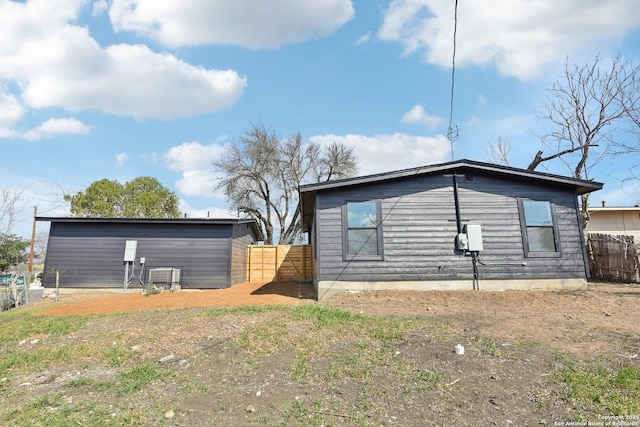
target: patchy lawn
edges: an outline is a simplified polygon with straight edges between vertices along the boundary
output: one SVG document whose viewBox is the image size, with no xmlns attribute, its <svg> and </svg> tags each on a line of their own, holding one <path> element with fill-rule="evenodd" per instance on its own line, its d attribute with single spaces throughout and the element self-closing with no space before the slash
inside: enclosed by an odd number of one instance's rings
<svg viewBox="0 0 640 427">
<path fill-rule="evenodd" d="M 309 285 L 281 284 L 245 284 L 227 290 L 169 293 L 149 296 L 94 293 L 63 294 L 56 304 L 51 299 L 0 314 L 0 424 L 32 426 L 73 425 L 109 426 L 294 425 L 398 425 L 479 426 L 490 425 L 558 425 L 570 422 L 623 422 L 640 427 L 640 316 L 640 285 L 592 284 L 579 291 L 521 291 L 491 292 L 459 291 L 344 293 L 320 304 L 310 299 Z M 457 343 L 465 347 L 463 356 L 453 352 Z"/>
</svg>

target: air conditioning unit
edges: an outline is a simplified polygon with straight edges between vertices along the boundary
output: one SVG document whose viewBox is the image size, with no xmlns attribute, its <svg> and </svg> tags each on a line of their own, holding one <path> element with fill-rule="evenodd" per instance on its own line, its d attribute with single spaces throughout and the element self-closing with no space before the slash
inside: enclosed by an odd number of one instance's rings
<svg viewBox="0 0 640 427">
<path fill-rule="evenodd" d="M 177 268 L 169 267 L 160 267 L 158 268 L 153 268 L 149 269 L 148 273 L 148 281 L 156 285 L 170 285 L 172 288 L 180 284 L 180 276 L 181 270 Z"/>
</svg>

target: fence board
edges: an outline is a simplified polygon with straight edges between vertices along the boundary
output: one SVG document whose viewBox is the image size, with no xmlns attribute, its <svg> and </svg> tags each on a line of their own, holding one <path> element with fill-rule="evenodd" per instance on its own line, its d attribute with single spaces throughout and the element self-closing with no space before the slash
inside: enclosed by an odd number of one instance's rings
<svg viewBox="0 0 640 427">
<path fill-rule="evenodd" d="M 626 235 L 615 235 L 596 233 L 589 233 L 588 238 L 589 246 L 593 256 L 592 276 L 601 279 L 613 281 L 640 283 L 640 265 L 639 248 L 635 241 L 634 236 Z"/>
<path fill-rule="evenodd" d="M 249 255 L 248 276 L 250 281 L 283 281 L 287 280 L 298 281 L 307 281 L 311 280 L 311 245 L 251 245 L 249 248 Z"/>
</svg>

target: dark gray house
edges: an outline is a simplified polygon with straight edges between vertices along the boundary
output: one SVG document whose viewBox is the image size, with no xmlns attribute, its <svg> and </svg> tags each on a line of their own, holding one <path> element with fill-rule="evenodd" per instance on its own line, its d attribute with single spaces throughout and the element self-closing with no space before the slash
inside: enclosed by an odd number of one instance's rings
<svg viewBox="0 0 640 427">
<path fill-rule="evenodd" d="M 207 289 L 228 287 L 247 280 L 248 246 L 264 239 L 254 219 L 149 219 L 129 218 L 63 218 L 37 217 L 38 221 L 51 222 L 43 278 L 43 286 L 49 288 L 56 286 L 56 271 L 59 272 L 60 287 L 85 288 L 123 288 L 126 276 L 130 288 L 141 287 L 141 283 L 153 283 L 159 285 L 179 285 L 183 288 Z"/>
<path fill-rule="evenodd" d="M 320 300 L 339 290 L 511 289 L 562 288 L 583 285 L 588 277 L 588 262 L 585 250 L 577 196 L 603 188 L 601 183 L 467 160 L 446 163 L 350 179 L 300 186 L 300 197 L 304 231 L 309 233 L 314 259 L 313 278 Z"/>
</svg>

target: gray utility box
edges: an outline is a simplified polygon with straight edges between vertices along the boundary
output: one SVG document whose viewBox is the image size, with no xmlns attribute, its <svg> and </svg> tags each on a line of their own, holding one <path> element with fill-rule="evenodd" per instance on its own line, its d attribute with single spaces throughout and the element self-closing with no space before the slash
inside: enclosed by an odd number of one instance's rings
<svg viewBox="0 0 640 427">
<path fill-rule="evenodd" d="M 467 237 L 468 247 L 468 251 L 472 252 L 483 251 L 483 245 L 481 228 L 481 224 L 465 224 L 465 233 Z"/>
<path fill-rule="evenodd" d="M 477 252 L 483 250 L 482 233 L 480 224 L 466 224 L 463 233 L 458 234 L 456 237 L 456 249 L 461 251 L 472 252 Z"/>
</svg>

